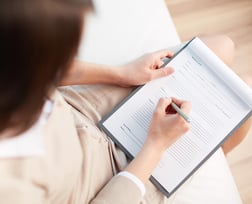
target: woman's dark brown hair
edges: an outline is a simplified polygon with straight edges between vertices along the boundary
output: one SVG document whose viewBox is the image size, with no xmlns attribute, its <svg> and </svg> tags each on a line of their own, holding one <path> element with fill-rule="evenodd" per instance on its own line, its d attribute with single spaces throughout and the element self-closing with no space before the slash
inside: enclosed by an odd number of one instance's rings
<svg viewBox="0 0 252 204">
<path fill-rule="evenodd" d="M 27 129 L 36 121 L 43 106 L 44 101 L 50 89 L 57 85 L 58 80 L 65 74 L 77 51 L 83 26 L 84 15 L 87 9 L 92 7 L 91 1 L 87 0 L 1 0 L 0 3 L 0 92 L 0 134 L 6 130 L 12 129 L 19 133 Z"/>
</svg>

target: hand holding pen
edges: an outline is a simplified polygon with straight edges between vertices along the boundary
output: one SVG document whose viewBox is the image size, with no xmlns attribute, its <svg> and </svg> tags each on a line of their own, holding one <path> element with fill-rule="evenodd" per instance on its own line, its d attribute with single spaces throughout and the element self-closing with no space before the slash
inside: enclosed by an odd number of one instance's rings
<svg viewBox="0 0 252 204">
<path fill-rule="evenodd" d="M 157 148 L 164 150 L 170 146 L 173 143 L 181 136 L 189 130 L 190 126 L 188 114 L 190 113 L 191 107 L 191 103 L 187 101 L 180 100 L 175 98 L 161 98 L 158 103 L 153 114 L 146 142 L 150 143 Z M 172 103 L 176 104 L 179 109 L 175 110 L 174 106 Z M 188 117 L 186 120 L 182 115 L 183 111 L 183 115 Z"/>
<path fill-rule="evenodd" d="M 173 97 L 170 99 L 172 100 L 169 106 L 167 106 L 166 111 L 167 114 L 172 113 L 170 114 L 174 114 L 176 113 L 180 115 L 186 122 L 190 123 L 191 121 L 190 117 L 182 110 L 180 106 L 182 105 L 181 101 Z"/>
</svg>

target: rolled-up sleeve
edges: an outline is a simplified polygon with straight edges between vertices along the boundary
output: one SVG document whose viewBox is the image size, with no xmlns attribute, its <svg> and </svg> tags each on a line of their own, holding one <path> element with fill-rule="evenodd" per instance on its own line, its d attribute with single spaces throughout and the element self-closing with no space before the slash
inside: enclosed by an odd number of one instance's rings
<svg viewBox="0 0 252 204">
<path fill-rule="evenodd" d="M 122 171 L 124 172 L 121 172 L 117 175 L 124 176 L 132 181 L 137 185 L 141 192 L 142 196 L 144 196 L 146 191 L 145 186 L 141 180 L 139 179 L 134 175 L 126 171 Z"/>
</svg>

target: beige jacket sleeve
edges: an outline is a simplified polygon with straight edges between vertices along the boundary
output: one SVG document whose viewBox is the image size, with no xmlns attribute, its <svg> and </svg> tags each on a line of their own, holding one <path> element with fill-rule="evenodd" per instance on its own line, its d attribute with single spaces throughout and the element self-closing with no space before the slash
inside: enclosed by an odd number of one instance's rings
<svg viewBox="0 0 252 204">
<path fill-rule="evenodd" d="M 47 202 L 44 197 L 42 191 L 37 187 L 32 184 L 27 183 L 25 184 L 21 181 L 16 181 L 18 180 L 13 181 L 9 180 L 4 180 L 6 181 L 1 181 L 0 188 L 0 203 L 9 204 L 35 204 L 33 203 L 40 204 L 46 204 Z"/>
<path fill-rule="evenodd" d="M 47 204 L 46 196 L 46 192 L 44 188 L 38 183 L 30 178 L 29 169 L 26 169 L 22 164 L 26 162 L 17 159 L 13 159 L 11 160 L 4 160 L 0 161 L 0 203 L 7 204 L 43 204 Z M 20 165 L 18 164 L 23 163 Z"/>
<path fill-rule="evenodd" d="M 142 201 L 142 196 L 140 190 L 133 181 L 123 176 L 114 176 L 104 187 L 90 203 L 91 204 L 130 204 L 138 204 Z"/>
</svg>

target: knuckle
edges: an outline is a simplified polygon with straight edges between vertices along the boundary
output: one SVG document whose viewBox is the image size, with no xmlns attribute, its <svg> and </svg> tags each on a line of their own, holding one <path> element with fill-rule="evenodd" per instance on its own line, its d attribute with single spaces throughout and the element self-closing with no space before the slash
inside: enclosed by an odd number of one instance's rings
<svg viewBox="0 0 252 204">
<path fill-rule="evenodd" d="M 183 129 L 183 131 L 187 132 L 188 130 L 189 132 L 190 127 L 187 122 L 184 121 L 184 124 L 182 125 Z"/>
<path fill-rule="evenodd" d="M 181 130 L 181 131 L 186 132 L 190 129 L 190 125 L 189 127 L 188 121 L 187 123 L 184 118 L 180 117 L 177 117 L 176 124 L 178 124 L 180 126 Z"/>
<path fill-rule="evenodd" d="M 152 75 L 150 74 L 149 73 L 146 77 L 147 82 L 148 81 L 152 80 Z"/>
<path fill-rule="evenodd" d="M 158 109 L 157 107 L 153 113 L 153 117 L 158 117 L 160 113 L 159 107 Z"/>
</svg>

